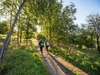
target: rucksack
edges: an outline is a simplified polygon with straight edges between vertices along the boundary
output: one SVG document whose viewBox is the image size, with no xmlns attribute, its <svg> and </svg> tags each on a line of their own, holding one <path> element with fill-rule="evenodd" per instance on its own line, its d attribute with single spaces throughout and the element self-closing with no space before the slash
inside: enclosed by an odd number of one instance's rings
<svg viewBox="0 0 100 75">
<path fill-rule="evenodd" d="M 44 43 L 42 41 L 40 45 L 43 46 L 44 46 Z"/>
<path fill-rule="evenodd" d="M 46 45 L 49 46 L 50 45 L 49 42 L 46 42 Z"/>
</svg>

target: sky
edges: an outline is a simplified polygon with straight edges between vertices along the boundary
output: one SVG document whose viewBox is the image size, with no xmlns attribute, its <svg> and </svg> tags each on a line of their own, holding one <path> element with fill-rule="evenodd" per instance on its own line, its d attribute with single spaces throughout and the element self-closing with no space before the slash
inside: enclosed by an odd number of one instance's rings
<svg viewBox="0 0 100 75">
<path fill-rule="evenodd" d="M 77 11 L 75 15 L 77 19 L 75 22 L 76 23 L 80 26 L 80 24 L 85 23 L 86 23 L 86 16 L 87 16 L 94 13 L 94 14 L 99 13 L 100 15 L 100 0 L 63 0 L 63 5 L 64 7 L 70 3 L 71 2 L 73 2 L 75 4 L 75 8 L 77 8 Z"/>
</svg>

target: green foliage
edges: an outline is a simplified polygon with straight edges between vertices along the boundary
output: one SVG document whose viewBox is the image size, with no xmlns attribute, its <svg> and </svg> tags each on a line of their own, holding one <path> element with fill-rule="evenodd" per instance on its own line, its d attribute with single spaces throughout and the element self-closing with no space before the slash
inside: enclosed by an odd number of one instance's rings
<svg viewBox="0 0 100 75">
<path fill-rule="evenodd" d="M 2 34 L 0 34 L 0 50 L 1 48 L 1 47 L 5 39 L 6 35 Z"/>
<path fill-rule="evenodd" d="M 9 49 L 6 54 L 5 61 L 1 64 L 0 65 L 0 74 L 3 75 L 50 75 L 46 69 L 46 68 L 39 55 L 39 54 L 36 53 L 35 50 L 34 51 L 32 47 L 34 46 L 30 47 L 30 46 L 25 47 L 27 46 L 21 46 L 19 47 L 13 47 L 9 48 Z"/>
<path fill-rule="evenodd" d="M 62 11 L 60 6 L 59 9 L 60 11 L 57 13 L 60 15 L 57 15 L 58 17 L 54 19 L 54 23 L 53 21 L 51 28 L 52 26 L 51 31 L 52 35 L 50 36 L 52 36 L 52 40 L 56 42 L 56 43 L 67 44 L 69 39 L 70 33 L 73 29 L 74 30 L 75 27 L 73 26 L 75 26 L 73 22 L 74 15 L 75 13 L 76 11 L 75 10 L 76 10 L 75 6 L 73 3 L 69 5 L 68 4 L 65 8 L 64 7 Z M 74 11 L 75 11 L 74 13 L 73 11 Z"/>
<path fill-rule="evenodd" d="M 86 41 L 85 46 L 88 48 L 94 48 L 95 46 L 95 41 L 91 38 L 87 38 Z"/>
<path fill-rule="evenodd" d="M 50 51 L 58 56 L 62 57 L 64 59 L 69 62 L 78 67 L 89 74 L 90 75 L 99 75 L 100 73 L 99 68 L 100 70 L 100 62 L 99 64 L 100 60 L 99 56 L 100 58 L 100 55 L 97 51 L 93 50 L 84 50 L 86 49 L 82 50 L 77 50 L 76 52 L 75 48 L 72 52 L 70 48 L 70 51 L 67 47 L 67 51 L 66 49 L 63 49 L 63 50 L 52 47 L 50 50 Z"/>
<path fill-rule="evenodd" d="M 96 35 L 95 38 L 96 36 L 97 42 L 97 48 L 100 53 L 100 44 L 99 46 L 100 42 L 100 26 L 99 28 L 100 24 L 100 14 L 98 13 L 94 14 L 89 14 L 91 15 L 87 16 L 88 28 L 89 30 L 90 28 L 93 32 L 93 29 Z"/>
<path fill-rule="evenodd" d="M 27 39 L 33 38 L 35 33 L 37 30 L 35 26 L 36 25 L 34 25 L 30 22 L 29 22 L 25 25 L 23 25 L 23 28 L 20 24 L 21 27 L 18 27 L 20 33 L 21 35 L 22 30 L 24 32 L 23 35 L 24 38 Z M 26 21 L 28 21 L 27 19 Z"/>
<path fill-rule="evenodd" d="M 7 33 L 9 29 L 9 26 L 6 22 L 2 21 L 4 22 L 0 22 L 0 34 L 6 34 Z"/>
<path fill-rule="evenodd" d="M 44 36 L 40 34 L 37 35 L 37 40 L 41 40 L 39 39 L 45 40 L 46 39 L 45 36 Z"/>
<path fill-rule="evenodd" d="M 27 40 L 28 39 L 34 36 L 34 32 L 36 32 L 35 26 L 38 25 L 40 26 L 42 31 L 42 35 L 46 37 L 49 41 L 53 42 L 57 42 L 62 44 L 66 44 L 68 42 L 69 38 L 69 32 L 71 32 L 75 27 L 74 23 L 76 10 L 74 3 L 71 3 L 64 8 L 62 7 L 62 3 L 61 3 L 57 0 L 39 0 L 31 1 L 33 0 L 28 0 L 24 7 L 23 7 L 22 11 L 18 18 L 17 24 L 19 25 L 17 26 L 18 32 L 18 38 L 21 38 L 23 36 L 22 33 L 23 32 L 24 32 L 24 36 Z M 6 0 L 4 2 L 5 8 L 6 8 L 8 9 L 6 10 L 11 12 L 7 12 L 9 13 L 12 18 L 14 17 L 15 12 L 16 8 L 19 4 L 20 3 L 19 0 L 17 1 L 12 1 L 10 0 L 10 2 Z M 8 8 L 12 8 L 12 10 L 11 9 L 9 10 L 10 9 Z M 12 12 L 12 15 L 11 13 Z"/>
<path fill-rule="evenodd" d="M 95 48 L 95 43 L 96 45 L 95 41 L 96 43 L 95 38 L 95 34 L 94 30 L 88 29 L 88 28 L 83 25 L 85 24 L 83 24 L 82 23 L 83 27 L 79 29 L 78 27 L 77 30 L 79 31 L 73 34 L 72 32 L 69 39 L 70 41 L 70 43 L 74 44 L 79 46 L 79 48 L 83 48 L 81 47 L 84 46 L 88 48 L 92 48 L 90 49 Z"/>
</svg>

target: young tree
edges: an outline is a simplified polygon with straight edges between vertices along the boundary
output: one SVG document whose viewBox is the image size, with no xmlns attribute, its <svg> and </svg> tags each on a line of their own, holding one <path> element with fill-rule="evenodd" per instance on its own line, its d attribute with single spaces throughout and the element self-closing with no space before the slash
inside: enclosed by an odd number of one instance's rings
<svg viewBox="0 0 100 75">
<path fill-rule="evenodd" d="M 89 25 L 93 26 L 94 29 L 96 33 L 97 41 L 97 49 L 100 53 L 100 14 L 98 12 L 97 14 L 89 15 L 87 20 L 89 24 Z"/>
<path fill-rule="evenodd" d="M 59 12 L 59 16 L 55 21 L 53 28 L 54 32 L 53 32 L 56 39 L 56 43 L 57 42 L 60 44 L 67 44 L 69 40 L 70 36 L 70 33 L 71 35 L 73 31 L 74 33 L 76 26 L 74 23 L 75 18 L 74 14 L 76 13 L 76 9 L 74 3 L 70 3 L 72 4 L 68 5 L 64 8 L 62 9 L 64 10 L 60 9 L 62 11 Z"/>
<path fill-rule="evenodd" d="M 0 60 L 2 63 L 4 56 L 4 55 L 8 46 L 10 38 L 11 35 L 14 28 L 15 24 L 17 20 L 18 15 L 19 15 L 22 8 L 26 1 L 27 0 L 23 0 L 22 4 L 20 6 L 18 11 L 17 12 L 15 16 L 15 18 L 10 29 L 10 30 L 7 35 L 5 40 L 1 49 L 0 56 Z"/>
</svg>

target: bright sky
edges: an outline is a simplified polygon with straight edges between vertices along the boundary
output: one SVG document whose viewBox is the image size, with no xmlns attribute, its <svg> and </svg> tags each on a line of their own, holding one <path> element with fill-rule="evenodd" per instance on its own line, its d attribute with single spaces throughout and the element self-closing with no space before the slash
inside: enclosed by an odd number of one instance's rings
<svg viewBox="0 0 100 75">
<path fill-rule="evenodd" d="M 100 13 L 100 0 L 63 0 L 63 5 L 64 7 L 70 3 L 71 2 L 72 2 L 76 5 L 75 6 L 77 9 L 76 15 L 75 15 L 77 19 L 75 22 L 79 24 L 79 27 L 81 23 L 86 23 L 86 16 L 87 16 L 93 13 Z"/>
</svg>

